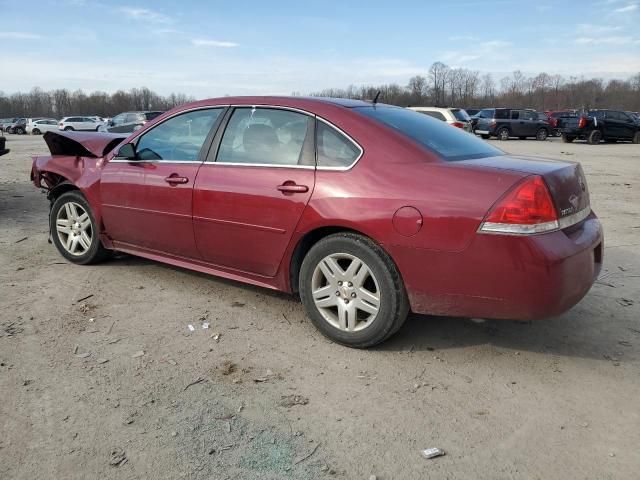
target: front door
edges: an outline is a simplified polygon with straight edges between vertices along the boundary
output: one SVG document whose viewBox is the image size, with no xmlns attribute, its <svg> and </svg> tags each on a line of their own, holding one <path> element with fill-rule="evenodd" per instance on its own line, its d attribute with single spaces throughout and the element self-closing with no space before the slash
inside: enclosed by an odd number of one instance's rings
<svg viewBox="0 0 640 480">
<path fill-rule="evenodd" d="M 198 251 L 207 262 L 227 268 L 269 277 L 275 275 L 300 218 L 311 196 L 315 184 L 314 117 L 287 109 L 240 107 L 232 112 L 218 146 L 200 169 L 194 189 L 193 221 Z"/>
<path fill-rule="evenodd" d="M 199 258 L 194 238 L 192 216 L 192 199 L 194 182 L 209 145 L 210 134 L 217 124 L 223 108 L 212 108 L 191 111 L 174 116 L 155 126 L 135 140 L 136 157 L 130 160 L 117 158 L 111 159 L 102 171 L 101 192 L 103 207 L 103 218 L 107 233 L 115 242 L 156 252 L 189 258 Z"/>
</svg>

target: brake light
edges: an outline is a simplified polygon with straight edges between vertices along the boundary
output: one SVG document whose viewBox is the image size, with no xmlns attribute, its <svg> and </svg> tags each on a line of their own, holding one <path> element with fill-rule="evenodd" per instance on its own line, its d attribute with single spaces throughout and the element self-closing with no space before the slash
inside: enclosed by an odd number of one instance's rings
<svg viewBox="0 0 640 480">
<path fill-rule="evenodd" d="M 492 208 L 480 228 L 481 232 L 515 234 L 532 234 L 548 232 L 559 228 L 558 215 L 547 186 L 542 177 L 536 175 L 528 178 L 516 186 L 498 201 Z"/>
<path fill-rule="evenodd" d="M 587 119 L 584 117 L 580 117 L 578 123 L 578 128 L 585 128 L 587 125 Z"/>
<path fill-rule="evenodd" d="M 493 121 L 489 124 L 491 128 L 494 128 L 497 124 L 497 122 Z"/>
<path fill-rule="evenodd" d="M 462 122 L 456 121 L 450 124 L 453 126 L 459 128 L 464 128 L 464 124 Z"/>
</svg>

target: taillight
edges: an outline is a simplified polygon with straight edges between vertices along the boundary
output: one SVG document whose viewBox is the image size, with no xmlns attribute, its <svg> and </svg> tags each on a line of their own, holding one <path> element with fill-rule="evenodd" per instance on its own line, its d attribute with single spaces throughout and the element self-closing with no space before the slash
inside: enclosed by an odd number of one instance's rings
<svg viewBox="0 0 640 480">
<path fill-rule="evenodd" d="M 536 175 L 529 177 L 517 185 L 497 202 L 491 209 L 480 228 L 480 232 L 516 234 L 532 234 L 548 232 L 559 228 L 558 215 L 547 186 L 542 177 Z"/>
<path fill-rule="evenodd" d="M 450 124 L 453 126 L 459 128 L 464 128 L 464 124 L 461 122 L 456 121 Z"/>
<path fill-rule="evenodd" d="M 497 123 L 498 122 L 493 121 L 488 125 L 492 128 L 496 127 Z"/>
<path fill-rule="evenodd" d="M 585 128 L 587 125 L 587 119 L 584 117 L 580 117 L 578 123 L 578 128 Z"/>
</svg>

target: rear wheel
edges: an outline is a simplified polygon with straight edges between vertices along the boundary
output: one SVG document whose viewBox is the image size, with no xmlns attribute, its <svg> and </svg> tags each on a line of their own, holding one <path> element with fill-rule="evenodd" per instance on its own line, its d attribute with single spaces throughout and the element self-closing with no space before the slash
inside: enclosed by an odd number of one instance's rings
<svg viewBox="0 0 640 480">
<path fill-rule="evenodd" d="M 575 137 L 567 135 L 563 133 L 562 136 L 562 141 L 565 143 L 572 143 L 575 139 Z"/>
<path fill-rule="evenodd" d="M 14 133 L 21 135 L 25 133 L 25 132 L 24 128 L 20 127 L 16 127 L 15 129 L 14 127 Z"/>
<path fill-rule="evenodd" d="M 312 322 L 326 336 L 337 343 L 356 348 L 366 348 L 384 341 L 399 329 L 407 317 L 409 305 L 403 283 L 394 263 L 382 248 L 366 237 L 350 233 L 342 233 L 326 237 L 314 245 L 304 258 L 300 272 L 299 288 L 301 299 Z"/>
<path fill-rule="evenodd" d="M 536 136 L 536 140 L 543 141 L 544 141 L 547 139 L 548 135 L 549 134 L 547 129 L 545 128 L 541 128 L 537 131 Z"/>
<path fill-rule="evenodd" d="M 69 126 L 68 126 L 64 128 L 64 131 L 73 131 L 74 129 L 73 127 Z"/>
<path fill-rule="evenodd" d="M 103 247 L 99 238 L 99 230 L 89 204 L 79 191 L 70 191 L 63 194 L 54 201 L 50 213 L 50 229 L 53 242 L 60 253 L 68 260 L 77 264 L 90 264 L 100 262 L 108 256 L 108 250 Z"/>
<path fill-rule="evenodd" d="M 41 133 L 39 129 L 35 128 L 32 130 L 32 134 L 35 135 L 40 135 Z"/>
<path fill-rule="evenodd" d="M 504 141 L 509 140 L 510 134 L 509 128 L 503 127 L 497 132 L 497 136 L 499 140 Z"/>
<path fill-rule="evenodd" d="M 602 134 L 600 130 L 593 130 L 588 136 L 587 141 L 589 144 L 594 145 L 598 145 L 600 142 L 602 138 Z"/>
<path fill-rule="evenodd" d="M 637 132 L 636 132 L 632 140 L 633 143 L 636 144 L 640 144 L 640 131 L 639 131 Z"/>
</svg>

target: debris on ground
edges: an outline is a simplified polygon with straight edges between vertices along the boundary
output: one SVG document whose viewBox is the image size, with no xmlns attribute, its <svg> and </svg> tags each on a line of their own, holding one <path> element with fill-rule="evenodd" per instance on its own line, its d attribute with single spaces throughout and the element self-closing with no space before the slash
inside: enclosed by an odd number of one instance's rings
<svg viewBox="0 0 640 480">
<path fill-rule="evenodd" d="M 145 352 L 142 350 L 135 352 L 132 356 L 132 358 L 137 358 L 141 357 L 145 355 Z"/>
<path fill-rule="evenodd" d="M 221 373 L 226 376 L 230 375 L 233 373 L 237 370 L 237 365 L 229 360 L 225 360 L 219 368 Z"/>
<path fill-rule="evenodd" d="M 190 387 L 203 382 L 207 379 L 200 377 L 194 381 L 190 383 L 184 387 L 183 391 L 185 391 Z"/>
<path fill-rule="evenodd" d="M 74 353 L 76 357 L 81 358 L 89 358 L 87 357 L 91 356 L 91 352 L 84 352 L 80 353 Z"/>
<path fill-rule="evenodd" d="M 210 323 L 206 322 L 205 321 L 202 325 L 202 329 L 209 329 Z"/>
<path fill-rule="evenodd" d="M 216 333 L 211 334 L 210 338 L 214 339 L 218 343 L 221 336 L 221 334 L 216 332 Z"/>
<path fill-rule="evenodd" d="M 195 328 L 192 324 L 188 324 L 187 326 L 189 331 L 193 332 L 194 330 L 195 332 Z"/>
<path fill-rule="evenodd" d="M 119 467 L 125 464 L 128 460 L 126 454 L 124 450 L 118 447 L 111 449 L 109 463 L 112 466 Z"/>
<path fill-rule="evenodd" d="M 244 307 L 246 304 L 242 302 L 234 301 L 231 306 L 235 308 L 242 307 Z"/>
<path fill-rule="evenodd" d="M 430 459 L 441 456 L 445 455 L 445 451 L 439 448 L 435 447 L 434 448 L 430 448 L 422 450 L 421 451 L 421 455 L 426 459 Z"/>
<path fill-rule="evenodd" d="M 621 298 L 616 299 L 616 300 L 617 303 L 624 307 L 633 305 L 635 303 L 631 300 L 623 297 Z"/>
<path fill-rule="evenodd" d="M 109 360 L 105 358 L 98 358 L 96 361 L 97 364 L 103 364 L 108 362 Z"/>
<path fill-rule="evenodd" d="M 301 463 L 311 457 L 317 450 L 320 446 L 321 444 L 319 443 L 315 445 L 315 446 L 308 454 L 303 457 L 299 459 L 294 462 L 294 465 Z"/>
<path fill-rule="evenodd" d="M 94 295 L 95 294 L 90 294 L 77 300 L 76 303 L 79 303 L 84 301 L 88 299 L 93 297 Z"/>
<path fill-rule="evenodd" d="M 296 405 L 306 405 L 310 402 L 308 398 L 301 395 L 289 395 L 285 396 L 282 396 L 280 401 L 277 403 L 281 406 L 286 408 L 290 408 Z"/>
</svg>

